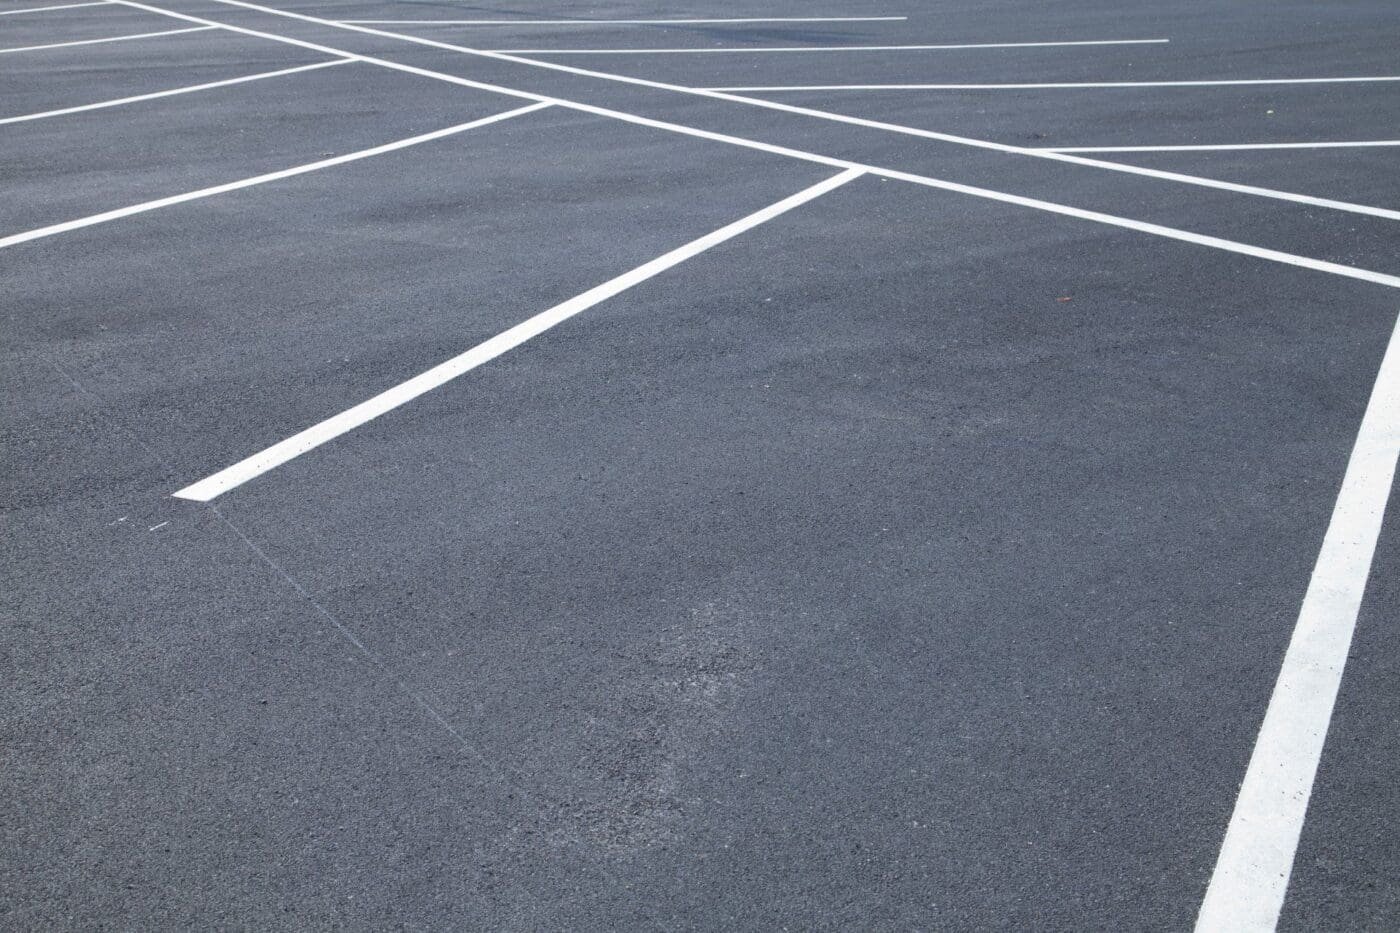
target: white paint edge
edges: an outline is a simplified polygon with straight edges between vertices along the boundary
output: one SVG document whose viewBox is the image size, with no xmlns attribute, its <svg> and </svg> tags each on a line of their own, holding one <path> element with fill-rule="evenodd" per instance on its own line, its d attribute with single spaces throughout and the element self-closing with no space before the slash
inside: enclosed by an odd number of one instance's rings
<svg viewBox="0 0 1400 933">
<path fill-rule="evenodd" d="M 0 249 L 170 206 L 288 178 L 418 145 L 538 110 L 551 105 L 547 103 L 535 103 L 520 108 L 392 142 L 326 159 L 239 180 L 149 201 L 23 232 L 0 238 Z"/>
<path fill-rule="evenodd" d="M 1400 140 L 1375 140 L 1371 141 L 1329 141 L 1307 142 L 1240 144 L 1093 147 L 1043 148 L 1035 151 L 1069 153 L 1100 152 L 1172 152 L 1316 149 L 1389 147 L 1400 146 Z"/>
<path fill-rule="evenodd" d="M 24 122 L 107 108 L 239 84 L 351 63 L 353 59 L 343 58 L 274 71 L 266 72 L 128 97 L 9 117 L 0 118 L 0 125 Z"/>
<path fill-rule="evenodd" d="M 541 102 L 643 126 L 840 168 L 856 168 L 884 177 L 1018 205 L 1259 258 L 1392 287 L 1400 287 L 1400 277 L 1135 220 L 870 165 L 654 119 L 559 98 L 553 98 L 460 77 L 262 31 L 224 24 L 168 10 L 135 0 L 113 0 L 120 4 L 189 21 L 208 23 L 228 30 L 344 57 L 452 84 Z M 223 3 L 274 12 L 293 18 L 338 25 L 301 14 L 272 10 L 237 0 L 216 0 Z M 414 43 L 455 50 L 460 47 L 416 37 L 407 37 Z M 344 27 L 394 37 L 398 35 L 360 27 Z M 582 70 L 561 66 L 545 65 L 567 71 Z"/>
<path fill-rule="evenodd" d="M 1400 221 L 1400 211 L 1230 182 L 1070 154 L 1048 152 L 865 119 L 763 99 L 693 88 L 472 48 L 402 33 L 349 24 L 238 0 L 212 0 L 219 3 L 332 27 L 471 55 L 524 64 L 550 70 L 744 104 L 821 119 L 985 149 L 1059 161 L 1198 186 Z M 175 13 L 132 0 L 114 0 L 123 4 L 189 20 L 203 22 L 323 51 L 327 48 L 269 33 L 263 33 Z M 543 98 L 494 85 L 478 83 L 468 85 L 516 96 Z M 595 107 L 587 111 L 640 122 L 636 117 Z M 397 63 L 361 56 L 353 56 L 389 67 L 400 67 Z M 556 98 L 552 102 L 580 110 L 586 106 Z M 667 125 L 679 132 L 685 131 L 676 124 Z"/>
<path fill-rule="evenodd" d="M 344 23 L 379 25 L 463 25 L 486 26 L 603 25 L 663 25 L 708 24 L 785 23 L 868 22 L 906 21 L 908 16 L 850 16 L 846 17 L 798 17 L 730 18 L 653 19 L 567 19 L 545 20 L 439 19 L 425 20 L 393 19 L 366 19 L 340 20 Z"/>
<path fill-rule="evenodd" d="M 1017 90 L 1062 89 L 1093 89 L 1289 85 L 1392 82 L 1400 81 L 1400 76 L 1348 76 L 1342 77 L 1258 79 L 1145 81 L 1121 82 L 994 83 L 972 84 L 866 84 L 712 87 L 704 89 L 725 92 L 868 91 L 949 90 Z"/>
<path fill-rule="evenodd" d="M 93 39 L 22 47 L 0 48 L 0 54 L 4 54 L 62 48 L 141 39 L 205 31 L 217 27 L 211 26 L 195 27 Z"/>
<path fill-rule="evenodd" d="M 990 49 L 1161 44 L 1169 39 L 1138 39 L 1134 40 L 1104 40 L 953 44 L 903 45 L 747 47 L 695 48 L 622 48 L 600 49 L 548 48 L 522 49 L 488 49 L 479 51 L 506 54 L 579 55 L 689 54 L 694 53 L 770 53 L 793 52 L 845 52 Z"/>
<path fill-rule="evenodd" d="M 864 175 L 861 169 L 850 168 L 664 254 L 522 322 L 455 357 L 206 478 L 173 493 L 176 498 L 207 502 L 488 362 L 578 314 L 693 257 Z"/>
<path fill-rule="evenodd" d="M 1400 325 L 1397 321 L 1366 408 L 1342 484 L 1235 806 L 1214 872 L 1195 924 L 1196 933 L 1244 933 L 1275 930 L 1284 902 L 1295 854 L 1393 484 L 1400 447 Z"/>
<path fill-rule="evenodd" d="M 0 16 L 61 10 L 104 5 L 108 4 L 111 0 L 92 0 L 92 2 L 73 3 L 29 8 L 14 10 L 8 10 L 0 11 Z"/>
</svg>

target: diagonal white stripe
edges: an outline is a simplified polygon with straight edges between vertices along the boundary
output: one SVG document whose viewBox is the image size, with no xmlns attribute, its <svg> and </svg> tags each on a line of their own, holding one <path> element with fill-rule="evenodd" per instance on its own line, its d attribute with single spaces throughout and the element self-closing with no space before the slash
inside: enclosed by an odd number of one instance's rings
<svg viewBox="0 0 1400 933">
<path fill-rule="evenodd" d="M 306 164 L 100 213 L 0 238 L 0 248 L 7 247 L 166 207 L 295 176 L 375 156 L 449 136 L 544 108 L 549 103 L 536 103 L 524 107 L 378 146 Z"/>
<path fill-rule="evenodd" d="M 206 502 L 346 433 L 490 361 L 576 315 L 707 250 L 841 186 L 864 174 L 853 167 L 662 255 L 520 323 L 461 354 L 239 462 L 174 493 L 174 497 Z"/>
<path fill-rule="evenodd" d="M 112 107 L 254 81 L 350 63 L 355 59 L 345 58 L 245 76 L 139 95 L 29 114 L 0 118 L 0 125 L 29 121 Z"/>
</svg>

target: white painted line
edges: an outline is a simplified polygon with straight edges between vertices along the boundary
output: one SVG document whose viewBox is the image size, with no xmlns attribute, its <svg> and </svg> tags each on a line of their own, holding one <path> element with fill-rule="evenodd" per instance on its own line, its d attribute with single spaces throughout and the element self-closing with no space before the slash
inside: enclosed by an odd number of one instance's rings
<svg viewBox="0 0 1400 933">
<path fill-rule="evenodd" d="M 1400 276 L 1392 275 L 1288 253 L 1179 229 L 1041 200 L 894 170 L 867 167 L 871 174 L 1063 215 L 1213 248 L 1396 288 L 1400 288 Z"/>
<path fill-rule="evenodd" d="M 0 249 L 74 230 L 166 207 L 295 176 L 379 155 L 431 141 L 542 109 L 551 104 L 535 103 L 524 107 L 393 142 L 294 167 L 125 207 L 0 238 Z"/>
<path fill-rule="evenodd" d="M 335 21 L 240 0 L 212 0 L 219 3 L 327 26 L 471 55 L 524 64 L 540 68 L 753 106 L 968 146 L 1047 159 L 1238 193 L 1400 221 L 1400 211 L 1230 182 L 1076 155 L 1043 151 L 865 119 L 763 99 L 671 84 L 472 48 L 413 35 Z M 177 13 L 133 0 L 114 0 L 125 5 L 188 20 L 209 23 L 231 30 L 324 51 L 328 48 L 274 34 L 264 33 Z M 531 99 L 545 99 L 496 85 L 478 83 L 465 85 Z M 639 122 L 634 116 L 594 107 L 591 112 Z M 363 56 L 352 56 L 391 68 L 404 68 L 397 63 Z M 586 106 L 552 97 L 551 102 L 583 111 Z M 671 123 L 667 125 L 679 133 L 687 129 Z M 440 80 L 458 80 L 438 73 Z"/>
<path fill-rule="evenodd" d="M 708 18 L 676 19 L 567 19 L 545 20 L 440 19 L 422 20 L 396 19 L 361 19 L 340 21 L 353 24 L 390 25 L 470 25 L 475 26 L 614 25 L 672 25 L 697 24 L 800 23 L 857 22 L 875 22 L 906 21 L 908 16 L 840 16 L 832 17 Z"/>
<path fill-rule="evenodd" d="M 213 26 L 196 27 L 94 39 L 23 47 L 0 48 L 0 54 L 35 51 L 50 49 L 88 45 L 156 37 L 204 31 L 214 28 Z"/>
<path fill-rule="evenodd" d="M 1198 933 L 1236 933 L 1274 930 L 1284 902 L 1295 853 L 1394 480 L 1400 445 L 1400 325 L 1398 321 L 1380 368 L 1286 654 L 1263 721 L 1195 928 Z"/>
<path fill-rule="evenodd" d="M 996 151 L 1042 158 L 1256 196 L 1400 221 L 1400 211 L 1225 181 L 1163 170 L 981 140 L 768 100 L 686 87 L 499 53 L 489 53 L 413 37 L 403 37 L 410 41 L 563 72 L 697 95 L 890 132 Z M 243 6 L 253 6 L 241 0 L 215 0 L 221 3 Z M 400 34 L 384 33 L 391 38 Z"/>
<path fill-rule="evenodd" d="M 241 0 L 213 0 L 219 3 L 435 48 L 534 66 L 550 70 L 727 101 L 885 131 L 996 151 L 1019 154 L 1266 198 L 1400 221 L 1400 211 L 1151 168 L 1096 159 L 1078 155 L 1043 151 L 865 119 L 758 98 L 688 87 L 478 49 L 366 26 L 351 25 L 291 11 L 276 9 Z M 188 19 L 192 18 L 131 0 L 116 0 L 127 5 Z M 503 93 L 518 93 L 498 86 L 476 85 Z M 556 103 L 581 109 L 576 105 L 555 98 Z M 300 41 L 263 34 L 281 41 Z M 396 65 L 377 60 L 378 64 Z"/>
<path fill-rule="evenodd" d="M 1400 140 L 1373 140 L 1369 141 L 1334 141 L 1274 143 L 1193 145 L 1137 146 L 1052 148 L 1036 149 L 1043 152 L 1075 153 L 1096 152 L 1171 152 L 1312 149 L 1387 147 L 1400 146 Z"/>
<path fill-rule="evenodd" d="M 274 71 L 255 74 L 123 98 L 16 116 L 0 118 L 0 125 L 29 121 L 128 104 L 265 79 L 351 63 L 353 59 L 343 58 Z"/>
<path fill-rule="evenodd" d="M 1195 244 L 1392 287 L 1400 288 L 1400 277 L 1145 222 L 903 172 L 654 119 L 559 98 L 554 98 L 459 77 L 276 34 L 234 26 L 171 11 L 135 0 L 113 0 L 120 4 L 189 21 L 209 23 L 228 30 L 356 60 L 453 84 L 541 102 L 656 129 L 841 168 L 857 168 L 876 175 L 1069 216 Z M 237 0 L 215 0 L 226 4 L 248 7 L 295 18 L 337 26 L 334 22 L 287 11 L 274 10 Z M 455 50 L 460 47 L 418 37 L 402 37 L 415 43 Z M 399 39 L 399 35 L 364 27 L 345 27 Z M 546 67 L 569 71 L 584 70 L 542 63 Z"/>
<path fill-rule="evenodd" d="M 1400 76 L 1353 76 L 1349 77 L 1164 81 L 1025 83 L 945 84 L 786 85 L 774 86 L 711 87 L 705 89 L 726 92 L 869 91 L 946 90 L 1008 90 L 1138 88 L 1329 84 L 1340 83 L 1368 83 L 1400 81 Z"/>
<path fill-rule="evenodd" d="M 684 87 L 521 57 L 476 51 L 475 54 L 571 73 L 698 95 L 889 132 L 997 151 L 1036 157 L 1221 190 L 1400 221 L 1400 211 L 1157 169 L 1096 159 L 1078 155 L 1046 151 L 960 136 L 757 98 Z M 239 0 L 215 0 L 225 4 L 248 5 Z"/>
<path fill-rule="evenodd" d="M 60 10 L 103 5 L 109 4 L 110 0 L 92 0 L 92 2 L 84 2 L 45 6 L 13 10 L 0 11 L 0 16 Z"/>
<path fill-rule="evenodd" d="M 163 15 L 180 20 L 205 24 L 239 34 L 255 37 L 361 62 L 459 86 L 544 103 L 646 127 L 709 140 L 838 168 L 866 167 L 846 160 L 654 119 L 625 112 L 475 80 L 342 49 L 274 33 L 224 23 L 170 10 L 137 0 L 111 0 L 121 5 Z M 342 25 L 332 21 L 255 6 L 254 9 L 333 26 Z M 457 46 L 417 37 L 403 37 L 415 43 L 457 51 Z M 395 38 L 400 35 L 366 27 L 343 26 L 348 30 Z M 576 70 L 559 66 L 563 71 Z"/>
<path fill-rule="evenodd" d="M 864 174 L 853 167 L 690 242 L 530 318 L 411 379 L 377 395 L 210 476 L 173 493 L 173 497 L 206 502 L 344 434 L 488 362 L 578 314 L 705 251 L 839 187 Z"/>
<path fill-rule="evenodd" d="M 1169 39 L 1138 39 L 1134 40 L 1046 41 L 1040 42 L 912 45 L 815 46 L 680 48 L 622 48 L 600 49 L 546 48 L 522 49 L 487 49 L 478 51 L 506 54 L 583 55 L 730 53 L 829 52 L 996 49 L 1054 47 L 1139 45 L 1168 43 Z"/>
</svg>

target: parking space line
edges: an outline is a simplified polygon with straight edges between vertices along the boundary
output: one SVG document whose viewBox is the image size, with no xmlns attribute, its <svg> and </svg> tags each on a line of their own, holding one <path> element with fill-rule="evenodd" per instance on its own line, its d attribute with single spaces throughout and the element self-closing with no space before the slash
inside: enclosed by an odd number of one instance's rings
<svg viewBox="0 0 1400 933">
<path fill-rule="evenodd" d="M 1077 153 L 1090 152 L 1102 153 L 1123 152 L 1171 152 L 1312 149 L 1386 147 L 1400 146 L 1400 140 L 1372 140 L 1368 141 L 1329 141 L 1274 143 L 1187 145 L 1136 146 L 1049 148 L 1037 149 L 1037 151 Z"/>
<path fill-rule="evenodd" d="M 89 2 L 63 4 L 12 10 L 0 11 L 0 16 L 61 10 L 109 4 L 110 0 L 89 0 Z"/>
<path fill-rule="evenodd" d="M 551 105 L 547 103 L 534 103 L 527 106 L 366 149 L 256 176 L 149 201 L 0 238 L 0 249 L 162 208 L 308 173 L 372 157 L 428 142 L 539 110 Z"/>
<path fill-rule="evenodd" d="M 1394 480 L 1400 447 L 1400 319 L 1389 342 L 1356 439 L 1326 533 L 1235 806 L 1214 871 L 1195 926 L 1198 933 L 1274 930 L 1282 908 L 1300 835 Z"/>
<path fill-rule="evenodd" d="M 709 87 L 704 89 L 725 92 L 874 91 L 945 90 L 1024 90 L 1057 89 L 1094 89 L 1239 86 L 1272 85 L 1294 85 L 1391 82 L 1400 81 L 1400 76 L 1349 76 L 1339 77 L 1195 80 L 1092 82 L 1010 83 L 956 84 L 866 84 Z"/>
<path fill-rule="evenodd" d="M 796 46 L 769 47 L 669 48 L 623 48 L 601 49 L 551 48 L 517 49 L 493 49 L 479 50 L 504 54 L 592 55 L 653 54 L 818 52 L 853 52 L 932 50 L 964 50 L 1088 46 L 1108 46 L 1162 44 L 1169 43 L 1169 39 L 1156 39 L 1053 41 L 1001 43 L 903 45 Z"/>
<path fill-rule="evenodd" d="M 906 21 L 908 16 L 837 16 L 830 17 L 707 18 L 661 19 L 567 19 L 545 20 L 438 19 L 426 20 L 391 19 L 367 19 L 345 20 L 341 22 L 365 24 L 436 25 L 507 26 L 580 25 L 674 25 L 729 24 L 804 23 L 830 23 Z"/>
<path fill-rule="evenodd" d="M 1049 152 L 860 118 L 758 98 L 671 84 L 497 52 L 481 50 L 413 35 L 346 23 L 240 0 L 211 0 L 224 5 L 240 7 L 274 15 L 460 53 L 518 63 L 561 72 L 728 101 L 897 133 L 990 150 L 1031 156 L 1198 186 L 1400 221 L 1400 211 L 1277 190 L 1069 154 Z M 125 5 L 201 22 L 214 22 L 176 13 L 133 0 L 115 0 Z M 312 46 L 289 38 L 215 23 L 221 26 L 273 39 Z"/>
<path fill-rule="evenodd" d="M 522 322 L 451 359 L 206 478 L 174 492 L 173 497 L 204 502 L 209 501 L 480 366 L 590 308 L 685 261 L 864 175 L 862 169 L 850 168 L 664 254 Z"/>
<path fill-rule="evenodd" d="M 354 59 L 342 58 L 273 71 L 266 72 L 128 97 L 4 118 L 0 118 L 0 125 L 29 121 L 112 107 L 244 83 L 351 63 Z"/>
<path fill-rule="evenodd" d="M 885 177 L 1077 218 L 1198 245 L 1396 288 L 1400 288 L 1400 276 L 1344 265 L 1203 234 L 1041 200 L 894 170 L 867 167 L 871 173 Z"/>
<path fill-rule="evenodd" d="M 1400 211 L 1163 170 L 977 139 L 768 100 L 669 84 L 564 65 L 559 63 L 477 50 L 466 50 L 467 54 L 476 54 L 556 70 L 687 93 L 893 133 L 1001 152 L 1047 159 L 1238 193 L 1377 217 L 1390 220 L 1400 220 Z M 247 6 L 240 0 L 214 0 L 216 2 Z"/>
<path fill-rule="evenodd" d="M 1178 229 L 1021 196 L 837 158 L 567 100 L 491 84 L 371 56 L 367 56 L 295 38 L 227 24 L 172 11 L 135 0 L 113 0 L 124 5 L 189 21 L 209 23 L 227 30 L 357 60 L 408 73 L 463 86 L 541 102 L 643 126 L 841 168 L 856 168 L 884 177 L 1055 213 L 1190 243 L 1392 287 L 1400 287 L 1400 277 Z M 227 4 L 242 6 L 332 25 L 336 23 L 287 11 L 278 11 L 237 0 L 215 0 Z M 409 36 L 410 41 L 452 49 L 460 47 Z M 366 27 L 347 27 L 379 33 Z M 1400 212 L 1386 212 L 1400 218 Z M 383 33 L 393 38 L 399 34 Z"/>
<path fill-rule="evenodd" d="M 0 48 L 0 54 L 37 51 L 41 50 L 90 45 L 148 38 L 204 31 L 216 28 L 212 26 L 195 27 L 93 39 L 22 47 Z"/>
</svg>

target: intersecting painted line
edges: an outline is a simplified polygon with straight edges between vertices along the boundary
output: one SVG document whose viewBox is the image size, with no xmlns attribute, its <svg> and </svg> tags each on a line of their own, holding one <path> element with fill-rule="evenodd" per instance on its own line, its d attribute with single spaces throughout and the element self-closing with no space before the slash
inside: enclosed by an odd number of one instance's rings
<svg viewBox="0 0 1400 933">
<path fill-rule="evenodd" d="M 153 200 L 23 232 L 0 238 L 0 249 L 166 207 L 283 179 L 379 155 L 442 138 L 538 110 L 551 105 L 547 103 L 536 103 L 527 106 L 411 137 L 326 159 L 239 180 Z"/>
<path fill-rule="evenodd" d="M 1400 221 L 1400 211 L 1152 168 L 966 137 L 759 98 L 685 87 L 564 65 L 560 63 L 452 46 L 457 51 L 625 83 L 633 83 L 739 103 L 855 126 L 1011 154 L 1040 158 L 1254 196 Z M 221 3 L 249 6 L 241 0 L 214 0 Z"/>
<path fill-rule="evenodd" d="M 1400 319 L 1396 322 L 1362 421 L 1297 621 L 1278 676 L 1195 927 L 1197 933 L 1250 933 L 1275 929 L 1284 902 L 1292 866 L 1394 480 L 1400 445 Z"/>
<path fill-rule="evenodd" d="M 172 494 L 178 498 L 207 502 L 402 405 L 490 361 L 576 315 L 738 235 L 825 194 L 863 175 L 862 169 L 850 168 L 662 255 L 528 319 L 470 349 L 402 383 Z"/>
<path fill-rule="evenodd" d="M 36 120 L 107 108 L 266 79 L 350 63 L 354 59 L 342 58 L 333 60 L 177 88 L 116 99 L 9 117 L 0 118 L 0 125 Z"/>
<path fill-rule="evenodd" d="M 241 0 L 211 0 L 223 4 L 331 27 L 477 56 L 606 80 L 716 99 L 923 138 L 1003 152 L 1024 155 L 1199 186 L 1390 219 L 1400 221 L 1400 211 L 1311 196 L 1069 154 L 1049 152 L 849 116 L 762 99 L 665 83 L 473 48 L 440 41 L 273 8 Z M 287 37 L 201 19 L 131 0 L 114 0 L 126 5 L 192 21 L 204 22 L 250 34 L 321 50 L 327 48 Z M 477 87 L 537 99 L 545 98 L 478 82 Z M 357 55 L 361 59 L 397 68 L 397 63 Z M 585 106 L 555 98 L 553 102 L 579 109 Z M 596 108 L 591 112 L 604 113 L 604 108 Z"/>
<path fill-rule="evenodd" d="M 276 34 L 218 22 L 168 10 L 136 0 L 113 0 L 120 4 L 188 21 L 204 23 L 235 32 L 372 64 L 461 86 L 536 101 L 648 127 L 840 168 L 858 168 L 879 176 L 1054 213 L 1185 242 L 1392 287 L 1400 287 L 1400 277 L 1170 227 L 925 176 L 837 158 L 641 116 L 615 110 L 491 84 Z M 408 37 L 409 41 L 458 50 L 456 46 Z M 279 12 L 234 0 L 216 1 Z M 302 14 L 285 13 L 292 18 L 308 18 Z M 309 18 L 318 22 L 336 23 Z"/>
</svg>

